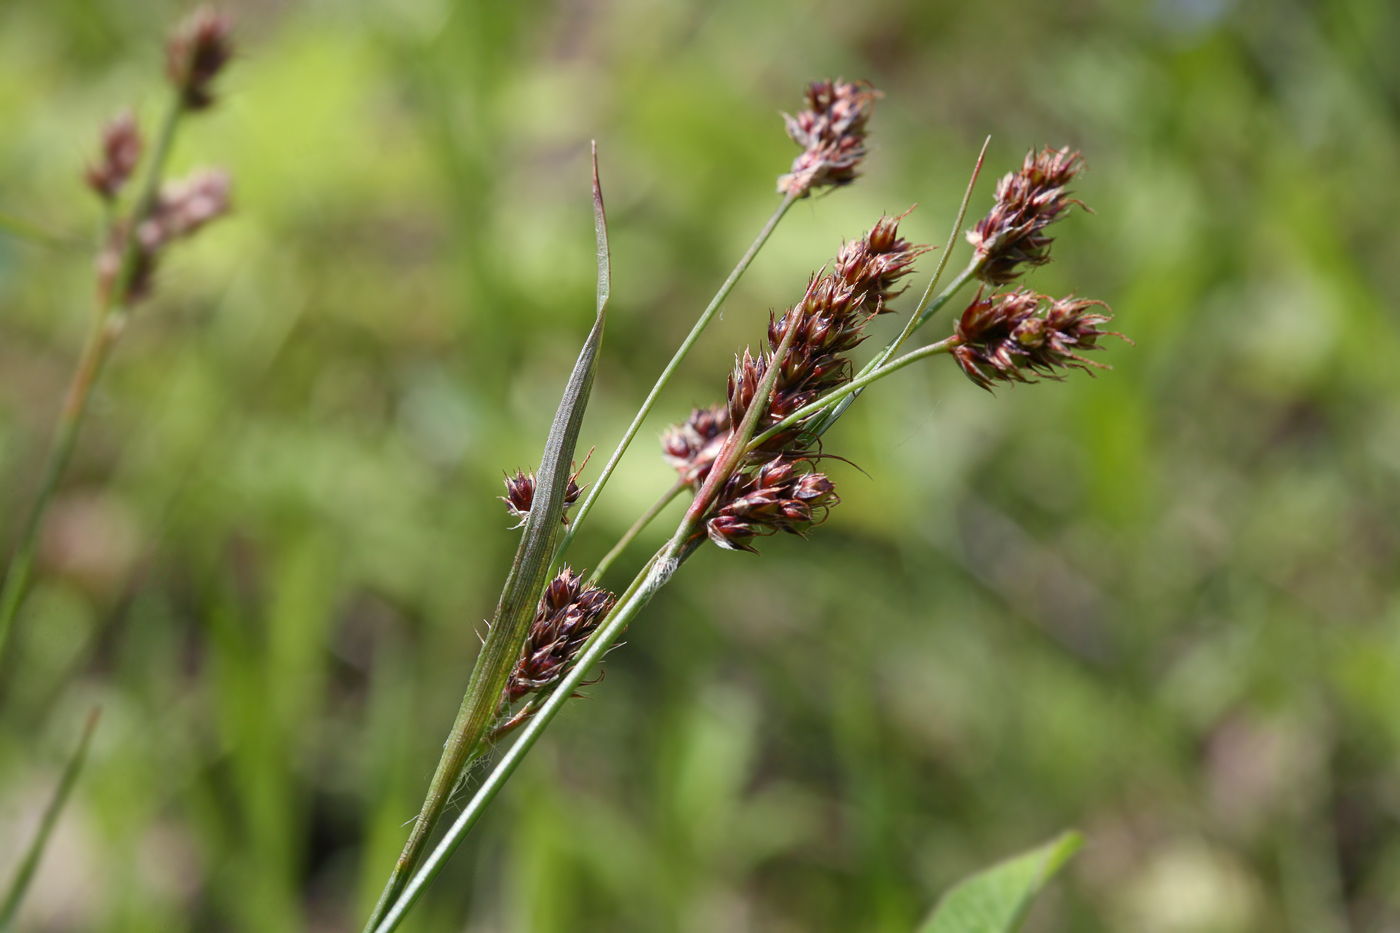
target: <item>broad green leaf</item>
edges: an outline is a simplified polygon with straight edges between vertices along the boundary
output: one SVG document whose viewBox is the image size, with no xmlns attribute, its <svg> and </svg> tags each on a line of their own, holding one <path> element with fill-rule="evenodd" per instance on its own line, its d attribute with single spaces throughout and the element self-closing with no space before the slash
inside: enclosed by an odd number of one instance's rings
<svg viewBox="0 0 1400 933">
<path fill-rule="evenodd" d="M 919 929 L 917 933 L 1012 933 L 1019 928 L 1031 903 L 1040 890 L 1082 845 L 1082 837 L 1076 832 L 1068 832 L 1041 847 L 996 865 L 964 881 L 944 895 L 930 916 Z"/>
</svg>

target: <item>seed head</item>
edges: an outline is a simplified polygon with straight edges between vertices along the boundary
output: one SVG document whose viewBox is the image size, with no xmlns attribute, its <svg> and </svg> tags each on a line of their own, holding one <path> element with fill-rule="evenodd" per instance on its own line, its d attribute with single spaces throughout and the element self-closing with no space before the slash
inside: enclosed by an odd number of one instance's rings
<svg viewBox="0 0 1400 933">
<path fill-rule="evenodd" d="M 1059 380 L 1064 377 L 1057 371 L 1075 368 L 1089 372 L 1091 368 L 1111 368 L 1082 356 L 1079 352 L 1098 349 L 1098 337 L 1115 336 L 1127 340 L 1122 334 L 1099 329 L 1113 317 L 1088 310 L 1093 306 L 1108 308 L 1103 302 L 1070 297 L 1053 300 L 1024 288 L 975 299 L 956 324 L 952 354 L 970 380 L 988 390 L 996 382 L 1033 382 L 1042 377 Z"/>
<path fill-rule="evenodd" d="M 221 169 L 204 169 L 162 186 L 150 216 L 138 226 L 138 236 L 144 249 L 152 253 L 157 252 L 172 241 L 190 236 L 204 225 L 228 212 L 230 205 L 229 195 L 231 183 L 229 175 Z"/>
<path fill-rule="evenodd" d="M 228 174 L 220 169 L 206 169 L 163 185 L 148 215 L 135 226 L 136 243 L 122 293 L 113 300 L 130 303 L 145 298 L 150 294 L 160 258 L 171 242 L 191 236 L 206 224 L 228 212 L 230 181 Z M 119 283 L 131 236 L 131 224 L 125 221 L 113 225 L 97 259 L 98 277 L 103 290 L 110 293 Z"/>
<path fill-rule="evenodd" d="M 996 185 L 996 205 L 966 236 L 976 250 L 980 278 L 988 284 L 1001 285 L 1011 283 L 1023 273 L 1023 266 L 1039 266 L 1048 262 L 1052 238 L 1042 232 L 1074 203 L 1084 208 L 1083 202 L 1068 197 L 1067 186 L 1085 163 L 1080 152 L 1065 148 L 1057 150 L 1047 147 L 1038 153 L 1034 149 L 1028 153 L 1021 170 L 1006 174 Z"/>
<path fill-rule="evenodd" d="M 770 361 L 791 327 L 798 330 L 782 362 L 769 404 L 765 427 L 776 423 L 850 378 L 850 364 L 844 355 L 862 342 L 867 321 L 886 310 L 886 302 L 897 294 L 895 283 L 912 270 L 915 259 L 929 249 L 898 237 L 899 217 L 884 217 L 865 236 L 844 245 L 829 271 L 814 276 L 802 300 L 779 316 L 770 316 L 768 348 L 755 359 L 747 349 L 737 360 L 727 386 L 730 422 L 738 424 L 749 407 Z M 761 447 L 760 452 L 776 453 L 801 447 L 799 429 L 777 434 Z"/>
<path fill-rule="evenodd" d="M 850 82 L 825 80 L 812 83 L 806 91 L 807 108 L 794 116 L 783 114 L 788 135 L 805 150 L 793 161 L 791 173 L 778 178 L 779 193 L 805 197 L 816 187 L 847 185 L 857 177 L 857 167 L 866 154 L 864 142 L 867 123 L 880 92 L 864 81 Z"/>
<path fill-rule="evenodd" d="M 663 458 L 680 473 L 681 480 L 692 486 L 702 483 L 729 434 L 731 427 L 728 408 L 722 404 L 706 408 L 696 408 L 684 423 L 668 428 L 662 438 Z"/>
<path fill-rule="evenodd" d="M 749 472 L 737 474 L 729 480 L 719 498 L 716 508 L 706 523 L 707 535 L 719 546 L 726 549 L 756 552 L 750 543 L 755 537 L 770 535 L 780 530 L 799 535 L 812 525 L 824 521 L 830 507 L 840 502 L 831 482 L 823 473 L 799 471 L 794 462 L 778 457 Z"/>
<path fill-rule="evenodd" d="M 132 175 L 141 157 L 143 143 L 139 127 L 130 111 L 125 111 L 113 119 L 104 127 L 102 135 L 102 151 L 99 162 L 87 166 L 84 177 L 88 186 L 102 198 L 108 201 L 115 199 Z"/>
<path fill-rule="evenodd" d="M 519 470 L 514 476 L 507 475 L 504 481 L 507 495 L 499 498 L 505 502 L 510 515 L 518 519 L 517 528 L 524 525 L 532 507 L 536 481 L 534 472 L 527 473 Z M 569 477 L 566 483 L 564 493 L 564 507 L 565 513 L 576 501 L 583 490 L 576 481 L 584 467 L 580 466 Z M 567 525 L 567 515 L 561 515 L 561 520 Z"/>
<path fill-rule="evenodd" d="M 507 706 L 530 693 L 546 689 L 564 677 L 573 666 L 580 650 L 615 603 L 614 594 L 586 583 L 566 565 L 546 588 L 542 596 L 520 657 L 509 678 L 504 699 Z"/>
<path fill-rule="evenodd" d="M 208 7 L 201 7 L 188 16 L 173 32 L 167 44 L 167 76 L 180 93 L 183 105 L 189 111 L 205 109 L 214 103 L 212 84 L 214 79 L 232 57 L 231 22 L 227 17 Z"/>
</svg>

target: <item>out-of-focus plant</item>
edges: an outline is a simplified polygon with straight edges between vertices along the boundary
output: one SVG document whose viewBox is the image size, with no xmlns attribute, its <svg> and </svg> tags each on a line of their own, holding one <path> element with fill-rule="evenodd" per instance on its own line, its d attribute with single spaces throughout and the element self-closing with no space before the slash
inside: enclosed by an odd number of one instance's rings
<svg viewBox="0 0 1400 933">
<path fill-rule="evenodd" d="M 135 306 L 151 296 L 158 267 L 170 245 L 188 237 L 229 210 L 230 177 L 222 169 L 204 169 L 174 181 L 166 178 L 167 161 L 184 119 L 210 109 L 217 100 L 213 83 L 233 55 L 229 19 L 210 8 L 200 8 L 183 21 L 169 37 L 166 48 L 170 100 L 148 157 L 146 139 L 130 111 L 117 116 L 103 129 L 100 155 L 85 170 L 85 183 L 102 200 L 104 221 L 96 258 L 96 289 L 93 311 L 85 341 L 60 410 L 38 488 L 13 553 L 0 592 L 0 660 L 31 581 L 34 559 L 43 521 L 74 450 L 92 391 Z M 144 157 L 144 174 L 130 193 Z"/>
<path fill-rule="evenodd" d="M 706 540 L 726 550 L 753 551 L 756 539 L 781 531 L 803 536 L 840 502 L 831 479 L 818 468 L 828 456 L 820 439 L 862 389 L 921 359 L 947 354 L 979 387 L 1062 378 L 1068 370 L 1103 366 L 1084 355 L 1110 334 L 1101 301 L 1046 296 L 1015 285 L 1027 270 L 1050 260 L 1047 227 L 1077 203 L 1068 190 L 1084 159 L 1070 148 L 1030 151 L 1022 167 L 999 180 L 993 209 L 968 233 L 974 256 L 950 284 L 934 295 L 977 178 L 975 170 L 941 261 L 901 332 L 857 374 L 847 355 L 865 339 L 864 328 L 904 290 L 898 284 L 929 249 L 899 236 L 901 216 L 881 218 L 812 277 L 800 301 L 770 319 L 764 348 L 742 352 L 729 376 L 725 403 L 698 410 L 663 437 L 664 459 L 678 471 L 678 481 L 618 542 L 587 581 L 562 563 L 569 545 L 660 392 L 784 214 L 797 199 L 856 180 L 877 91 L 865 82 L 821 81 L 808 88 L 806 109 L 785 122 L 802 151 L 777 186 L 783 200 L 663 371 L 571 522 L 564 511 L 582 495 L 571 460 L 595 370 L 610 288 L 607 230 L 595 155 L 593 184 L 598 256 L 597 318 L 561 400 L 538 471 L 507 478 L 507 507 L 524 525 L 519 549 L 423 806 L 365 930 L 386 933 L 397 926 L 556 713 L 581 685 L 637 614 Z M 686 491 L 693 496 L 676 530 L 617 597 L 594 583 L 668 502 Z M 471 765 L 517 728 L 521 734 L 490 771 L 427 860 L 426 844 Z M 981 284 L 948 337 L 896 356 L 918 329 L 974 280 Z M 1014 929 L 1027 901 L 1053 866 L 999 901 L 1006 919 L 996 926 L 941 925 L 936 929 Z M 1073 847 L 1062 846 L 1052 861 L 1063 861 Z"/>
</svg>

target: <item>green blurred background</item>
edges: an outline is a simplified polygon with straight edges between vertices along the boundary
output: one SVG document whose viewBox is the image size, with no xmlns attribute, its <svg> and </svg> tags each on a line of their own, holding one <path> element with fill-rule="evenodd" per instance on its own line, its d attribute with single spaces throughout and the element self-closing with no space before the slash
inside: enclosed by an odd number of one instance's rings
<svg viewBox="0 0 1400 933">
<path fill-rule="evenodd" d="M 769 539 L 760 556 L 702 551 L 632 628 L 600 683 L 565 711 L 413 919 L 417 931 L 907 931 L 955 879 L 1075 825 L 1090 843 L 1032 917 L 1034 931 L 1202 932 L 1400 930 L 1400 356 L 1394 296 L 1400 286 L 1400 7 L 1391 0 L 1187 0 L 970 3 L 591 0 L 232 3 L 242 46 L 219 107 L 181 136 L 175 167 L 222 163 L 236 175 L 236 214 L 169 257 L 156 301 L 139 309 L 109 369 L 43 538 L 40 574 L 0 680 L 0 870 L 7 876 L 91 704 L 105 710 L 92 759 L 24 911 L 21 930 L 357 930 L 418 806 L 516 542 L 498 496 L 501 470 L 531 465 L 593 311 L 587 141 L 596 137 L 612 232 L 615 296 L 583 447 L 598 445 L 590 480 L 680 337 L 776 203 L 774 181 L 796 153 L 778 119 L 814 77 L 867 77 L 883 90 L 861 181 L 795 207 L 668 392 L 571 555 L 587 566 L 672 479 L 654 445 L 662 426 L 720 397 L 731 353 L 802 292 L 810 272 L 882 214 L 920 203 L 903 228 L 919 241 L 942 243 L 983 136 L 993 140 L 967 225 L 990 205 L 992 183 L 1032 146 L 1072 144 L 1090 163 L 1076 190 L 1092 208 L 1059 223 L 1054 263 L 1030 277 L 1037 289 L 1106 299 L 1137 346 L 1110 343 L 1111 373 L 985 394 L 943 360 L 905 371 L 866 394 L 826 441 L 844 502 L 809 541 Z M 184 10 L 174 2 L 10 1 L 0 4 L 0 211 L 46 229 L 60 245 L 0 235 L 0 532 L 8 550 L 32 496 L 54 415 L 89 317 L 97 205 L 77 181 L 105 117 L 131 103 L 149 127 L 163 104 L 161 36 Z M 665 520 L 613 572 L 618 587 L 672 523 Z"/>
</svg>

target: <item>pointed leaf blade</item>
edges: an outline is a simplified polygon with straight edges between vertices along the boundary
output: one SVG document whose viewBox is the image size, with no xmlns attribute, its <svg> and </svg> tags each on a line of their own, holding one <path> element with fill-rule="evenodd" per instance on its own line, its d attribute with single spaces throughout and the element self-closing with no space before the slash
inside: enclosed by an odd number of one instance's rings
<svg viewBox="0 0 1400 933">
<path fill-rule="evenodd" d="M 1054 874 L 1078 851 L 1083 841 L 1079 833 L 1069 832 L 1034 850 L 996 865 L 964 881 L 945 894 L 931 915 L 919 929 L 917 933 L 1013 933 L 1018 930 L 1033 899 Z"/>
</svg>

